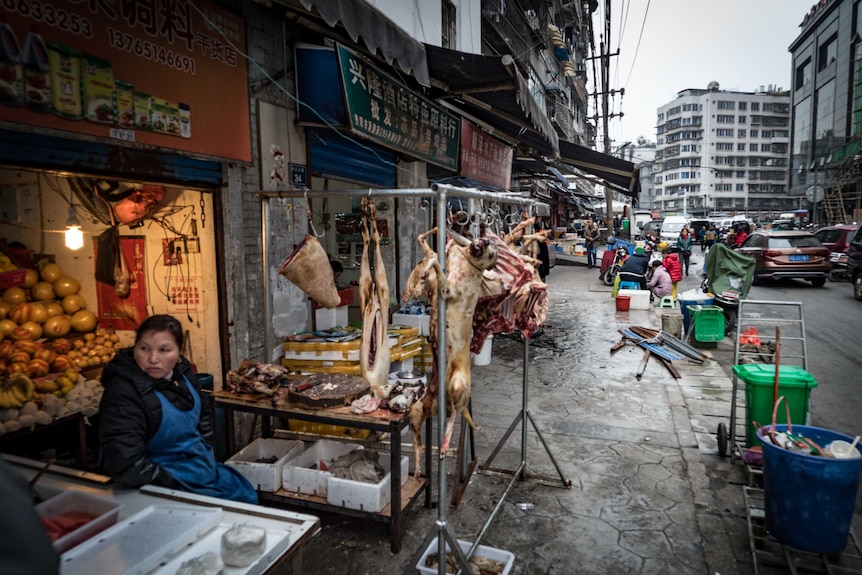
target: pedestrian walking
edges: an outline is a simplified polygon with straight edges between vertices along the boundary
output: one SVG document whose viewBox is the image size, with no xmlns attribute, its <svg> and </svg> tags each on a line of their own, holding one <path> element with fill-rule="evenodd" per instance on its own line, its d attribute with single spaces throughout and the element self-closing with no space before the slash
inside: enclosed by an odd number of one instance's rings
<svg viewBox="0 0 862 575">
<path fill-rule="evenodd" d="M 704 241 L 702 246 L 702 250 L 707 250 L 712 247 L 715 243 L 716 239 L 716 233 L 715 229 L 712 224 L 706 232 L 704 237 Z"/>
<path fill-rule="evenodd" d="M 587 225 L 584 231 L 586 252 L 587 252 L 587 265 L 588 269 L 596 268 L 596 253 L 599 237 L 599 230 L 592 217 L 588 219 Z"/>
<path fill-rule="evenodd" d="M 686 277 L 689 275 L 689 266 L 693 241 L 686 226 L 684 227 L 681 232 L 677 240 L 678 251 L 682 256 L 682 262 Z"/>
</svg>

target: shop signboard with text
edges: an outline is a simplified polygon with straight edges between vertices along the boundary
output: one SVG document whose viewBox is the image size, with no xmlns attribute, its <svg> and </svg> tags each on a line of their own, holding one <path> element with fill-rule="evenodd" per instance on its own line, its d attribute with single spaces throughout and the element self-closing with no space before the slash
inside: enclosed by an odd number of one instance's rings
<svg viewBox="0 0 862 575">
<path fill-rule="evenodd" d="M 460 147 L 461 167 L 460 174 L 487 184 L 506 190 L 510 189 L 513 157 L 513 149 L 485 132 L 469 121 L 461 119 L 461 143 Z"/>
<path fill-rule="evenodd" d="M 455 171 L 457 167 L 460 122 L 457 117 L 388 76 L 347 48 L 338 44 L 338 58 L 349 124 L 352 132 L 389 148 L 406 153 L 418 159 Z"/>
<path fill-rule="evenodd" d="M 204 0 L 0 0 L 0 120 L 31 126 L 35 126 L 182 151 L 213 157 L 251 162 L 251 152 L 246 63 L 238 51 L 245 50 L 245 25 L 242 19 Z"/>
</svg>

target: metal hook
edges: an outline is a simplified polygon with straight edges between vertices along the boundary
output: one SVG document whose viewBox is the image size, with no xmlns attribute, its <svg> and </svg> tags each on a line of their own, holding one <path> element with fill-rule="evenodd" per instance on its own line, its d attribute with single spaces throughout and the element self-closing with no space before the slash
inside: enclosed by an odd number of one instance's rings
<svg viewBox="0 0 862 575">
<path fill-rule="evenodd" d="M 318 233 L 313 223 L 313 218 L 312 209 L 308 195 L 308 189 L 306 188 L 303 193 L 307 206 L 307 217 L 308 225 L 314 238 L 321 238 L 325 236 L 325 231 L 322 233 Z"/>
</svg>

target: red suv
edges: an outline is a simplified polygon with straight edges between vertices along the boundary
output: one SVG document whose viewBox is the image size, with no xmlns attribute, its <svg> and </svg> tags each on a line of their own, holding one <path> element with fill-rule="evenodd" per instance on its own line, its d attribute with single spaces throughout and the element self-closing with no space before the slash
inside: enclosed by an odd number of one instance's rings
<svg viewBox="0 0 862 575">
<path fill-rule="evenodd" d="M 754 280 L 789 278 L 809 280 L 815 287 L 822 287 L 831 271 L 830 252 L 814 235 L 809 232 L 799 230 L 787 231 L 764 231 L 758 230 L 751 234 L 738 249 L 739 252 L 756 258 L 756 266 Z"/>
<path fill-rule="evenodd" d="M 848 224 L 840 224 L 832 226 L 824 227 L 815 232 L 815 237 L 832 252 L 843 252 L 846 250 L 856 233 L 857 226 Z"/>
</svg>

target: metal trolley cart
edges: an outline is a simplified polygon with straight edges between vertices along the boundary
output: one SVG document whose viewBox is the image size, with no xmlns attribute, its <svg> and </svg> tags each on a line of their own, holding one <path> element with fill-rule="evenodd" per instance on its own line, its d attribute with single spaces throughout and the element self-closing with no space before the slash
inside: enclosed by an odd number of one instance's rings
<svg viewBox="0 0 862 575">
<path fill-rule="evenodd" d="M 757 444 L 751 420 L 756 419 L 763 424 L 770 423 L 772 410 L 773 382 L 775 371 L 774 365 L 778 359 L 782 393 L 787 396 L 796 416 L 792 416 L 795 423 L 807 423 L 809 416 L 809 391 L 817 385 L 808 372 L 807 349 L 803 308 L 802 302 L 765 301 L 761 300 L 740 300 L 737 324 L 734 336 L 734 361 L 730 424 L 719 423 L 717 431 L 718 453 L 724 457 L 730 451 L 731 463 L 742 456 L 744 448 Z M 746 385 L 745 415 L 740 423 L 738 392 L 740 378 Z"/>
</svg>

